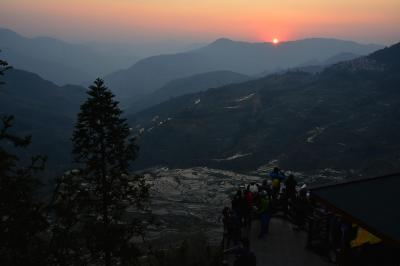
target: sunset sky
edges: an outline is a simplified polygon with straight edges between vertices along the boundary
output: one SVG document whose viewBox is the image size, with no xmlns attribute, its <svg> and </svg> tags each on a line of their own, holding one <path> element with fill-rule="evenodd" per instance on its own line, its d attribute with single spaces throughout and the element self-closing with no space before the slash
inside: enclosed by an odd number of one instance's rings
<svg viewBox="0 0 400 266">
<path fill-rule="evenodd" d="M 291 40 L 312 37 L 330 37 L 360 41 L 388 44 L 400 41 L 400 0 L 237 0 L 0 0 L 0 27 L 8 28 L 29 36 L 47 35 L 70 41 L 113 41 L 126 42 L 172 40 L 188 40 L 194 42 L 205 42 L 221 37 L 250 41 L 272 41 L 273 37 L 282 40 Z"/>
</svg>

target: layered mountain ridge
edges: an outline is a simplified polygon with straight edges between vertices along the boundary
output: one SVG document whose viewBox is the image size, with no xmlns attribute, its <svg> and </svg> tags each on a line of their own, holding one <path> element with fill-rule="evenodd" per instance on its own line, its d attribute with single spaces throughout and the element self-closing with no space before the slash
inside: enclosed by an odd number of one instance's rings
<svg viewBox="0 0 400 266">
<path fill-rule="evenodd" d="M 228 71 L 214 71 L 172 81 L 157 91 L 162 97 L 151 103 L 156 105 L 133 115 L 125 114 L 140 136 L 139 144 L 141 151 L 135 167 L 139 169 L 160 165 L 171 167 L 204 166 L 237 170 L 257 169 L 264 164 L 275 160 L 284 167 L 305 172 L 312 169 L 319 171 L 326 168 L 367 173 L 374 171 L 396 169 L 399 160 L 397 132 L 399 128 L 399 68 L 399 43 L 366 56 L 339 63 L 321 70 L 316 74 L 305 72 L 300 68 L 248 81 L 248 76 Z M 49 166 L 70 164 L 70 139 L 80 103 L 85 99 L 85 89 L 78 86 L 59 86 L 44 80 L 38 75 L 19 70 L 10 70 L 4 76 L 6 84 L 0 88 L 1 114 L 12 114 L 16 116 L 15 129 L 19 134 L 33 134 L 32 154 L 47 154 L 50 158 Z"/>
<path fill-rule="evenodd" d="M 41 37 L 29 38 L 7 29 L 0 28 L 0 49 L 2 58 L 10 62 L 16 68 L 36 73 L 44 78 L 53 82 L 59 85 L 72 84 L 80 84 L 88 82 L 99 76 L 104 75 L 126 66 L 135 61 L 135 56 L 128 56 L 117 53 L 110 54 L 105 51 L 99 51 L 87 45 L 70 43 L 60 40 L 48 37 Z"/>
<path fill-rule="evenodd" d="M 311 74 L 300 71 L 292 71 L 282 74 L 271 75 L 261 79 L 230 85 L 200 93 L 182 96 L 141 112 L 129 118 L 141 133 L 142 148 L 138 164 L 142 167 L 159 164 L 174 167 L 187 167 L 205 165 L 218 168 L 241 169 L 254 169 L 272 160 L 278 160 L 282 166 L 302 171 L 313 169 L 336 168 L 365 174 L 391 170 L 400 168 L 400 141 L 397 133 L 400 128 L 400 100 L 398 86 L 400 82 L 398 61 L 399 57 L 400 43 L 367 56 L 336 64 L 327 68 L 319 74 Z"/>
<path fill-rule="evenodd" d="M 322 61 L 341 53 L 349 53 L 365 55 L 383 47 L 376 45 L 365 45 L 352 42 L 333 39 L 314 38 L 296 41 L 284 42 L 277 45 L 270 43 L 257 43 L 239 42 L 226 39 L 219 39 L 209 45 L 183 53 L 153 56 L 139 61 L 128 69 L 118 71 L 104 77 L 122 103 L 139 101 L 145 96 L 150 94 L 172 80 L 207 72 L 216 71 L 230 71 L 246 75 L 255 75 L 261 73 L 296 67 L 310 60 Z"/>
</svg>

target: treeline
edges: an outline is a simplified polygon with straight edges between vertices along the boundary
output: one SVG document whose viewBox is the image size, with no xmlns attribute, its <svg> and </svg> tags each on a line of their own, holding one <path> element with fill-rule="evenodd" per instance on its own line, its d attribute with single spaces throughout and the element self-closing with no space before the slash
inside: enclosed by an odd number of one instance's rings
<svg viewBox="0 0 400 266">
<path fill-rule="evenodd" d="M 129 172 L 130 165 L 136 158 L 139 148 L 125 119 L 121 118 L 121 111 L 111 92 L 101 79 L 97 79 L 87 92 L 88 97 L 81 107 L 72 137 L 74 162 L 77 167 L 56 179 L 56 185 L 49 201 L 44 201 L 36 193 L 41 186 L 39 177 L 45 166 L 46 156 L 33 156 L 28 164 L 16 155 L 18 149 L 26 149 L 31 143 L 31 136 L 18 136 L 12 132 L 14 117 L 1 113 L 0 138 L 0 265 L 123 265 L 138 265 L 141 251 L 135 240 L 143 236 L 147 222 L 144 215 L 149 211 L 149 187 L 142 176 L 134 175 Z M 3 76 L 10 67 L 7 62 L 0 60 L 0 76 Z M 132 212 L 142 214 L 140 218 Z"/>
</svg>

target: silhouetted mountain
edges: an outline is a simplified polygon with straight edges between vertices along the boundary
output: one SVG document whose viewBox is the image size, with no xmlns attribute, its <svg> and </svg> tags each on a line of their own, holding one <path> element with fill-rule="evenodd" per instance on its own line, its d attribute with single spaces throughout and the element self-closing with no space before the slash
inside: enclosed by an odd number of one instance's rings
<svg viewBox="0 0 400 266">
<path fill-rule="evenodd" d="M 278 160 L 282 167 L 305 171 L 329 168 L 366 173 L 375 173 L 400 169 L 400 141 L 398 134 L 400 127 L 400 91 L 397 87 L 400 83 L 400 43 L 367 56 L 333 65 L 319 74 L 311 74 L 300 71 L 272 75 L 264 78 L 179 97 L 139 113 L 129 119 L 141 133 L 141 151 L 138 164 L 142 167 L 164 164 L 171 167 L 203 166 L 236 169 L 254 169 L 272 160 Z"/>
<path fill-rule="evenodd" d="M 186 94 L 193 93 L 206 90 L 210 88 L 214 88 L 233 83 L 243 82 L 251 77 L 230 71 L 214 71 L 191 76 L 171 81 L 159 89 L 149 95 L 144 97 L 138 101 L 132 104 L 130 108 L 126 111 L 130 113 L 136 112 L 155 105 L 170 99 Z"/>
<path fill-rule="evenodd" d="M 44 80 L 36 74 L 20 70 L 9 70 L 4 77 L 5 84 L 0 87 L 0 114 L 15 115 L 14 127 L 13 130 L 22 135 L 33 135 L 33 142 L 29 149 L 32 154 L 43 154 L 49 157 L 49 165 L 53 167 L 60 164 L 67 165 L 71 164 L 70 151 L 71 153 L 70 140 L 73 127 L 79 107 L 86 97 L 85 89 L 81 87 L 71 85 L 60 87 L 51 82 Z"/>
<path fill-rule="evenodd" d="M 400 43 L 398 43 L 390 47 L 387 47 L 383 49 L 377 51 L 370 55 L 369 58 L 378 62 L 382 64 L 389 65 L 391 71 L 395 71 L 399 69 L 400 67 L 400 61 L 398 60 L 400 57 Z"/>
<path fill-rule="evenodd" d="M 177 53 L 184 52 L 199 48 L 208 45 L 208 43 L 194 43 L 188 40 L 165 40 L 149 41 L 137 39 L 133 42 L 123 42 L 121 43 L 113 41 L 114 42 L 88 42 L 83 44 L 92 48 L 102 53 L 109 53 L 118 55 L 118 57 L 125 54 L 127 57 L 132 58 L 132 52 L 135 56 L 134 61 L 132 61 L 127 65 L 122 68 L 127 68 L 133 65 L 137 61 L 141 59 L 156 55 Z"/>
<path fill-rule="evenodd" d="M 270 43 L 256 43 L 238 42 L 227 39 L 219 39 L 207 46 L 187 52 L 170 55 L 161 55 L 151 57 L 141 60 L 131 67 L 127 69 L 116 72 L 106 77 L 106 80 L 119 98 L 124 103 L 137 100 L 144 95 L 148 94 L 158 89 L 170 81 L 176 79 L 196 74 L 213 71 L 224 70 L 231 71 L 248 75 L 253 75 L 266 71 L 270 71 L 295 67 L 306 61 L 315 60 L 322 61 L 339 53 L 352 53 L 365 55 L 382 47 L 378 45 L 364 45 L 353 42 L 333 39 L 310 39 L 288 42 L 283 42 L 278 45 Z"/>
<path fill-rule="evenodd" d="M 87 81 L 129 65 L 128 62 L 134 62 L 134 57 L 123 54 L 97 50 L 88 46 L 73 44 L 51 38 L 46 37 L 26 38 L 10 30 L 0 28 L 0 50 L 2 50 L 2 57 L 12 63 L 14 67 L 32 72 L 37 73 L 46 79 L 61 85 L 66 84 L 80 84 Z"/>
</svg>

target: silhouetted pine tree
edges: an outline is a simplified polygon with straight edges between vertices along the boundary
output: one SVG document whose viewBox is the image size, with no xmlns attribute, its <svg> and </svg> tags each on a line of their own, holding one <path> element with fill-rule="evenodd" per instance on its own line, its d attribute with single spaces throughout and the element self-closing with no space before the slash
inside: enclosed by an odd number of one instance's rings
<svg viewBox="0 0 400 266">
<path fill-rule="evenodd" d="M 51 206 L 51 211 L 53 219 L 52 226 L 52 237 L 50 246 L 51 260 L 51 265 L 60 265 L 64 266 L 71 265 L 87 265 L 89 260 L 88 256 L 90 252 L 86 249 L 86 239 L 84 234 L 86 221 L 86 208 L 79 204 L 87 201 L 89 197 L 87 189 L 82 183 L 82 179 L 79 175 L 79 170 L 74 170 L 66 173 L 60 178 L 57 179 L 57 186 L 54 192 L 53 199 Z"/>
<path fill-rule="evenodd" d="M 55 196 L 55 211 L 57 219 L 55 228 L 58 228 L 59 242 L 58 240 L 60 261 L 71 253 L 81 262 L 88 263 L 101 263 L 108 266 L 123 263 L 133 263 L 138 256 L 138 250 L 131 240 L 141 232 L 141 221 L 127 212 L 127 208 L 145 210 L 148 197 L 148 188 L 142 176 L 129 176 L 129 165 L 136 158 L 138 147 L 125 120 L 120 117 L 122 113 L 110 90 L 105 87 L 103 80 L 97 79 L 89 89 L 87 101 L 82 105 L 72 138 L 75 161 L 82 166 L 79 170 L 72 171 L 61 178 Z"/>
<path fill-rule="evenodd" d="M 19 167 L 19 157 L 9 151 L 12 149 L 25 148 L 31 144 L 31 136 L 19 137 L 9 132 L 12 127 L 13 116 L 1 116 L 0 133 L 0 265 L 45 265 L 46 261 L 45 245 L 45 241 L 42 234 L 47 227 L 47 222 L 43 210 L 43 206 L 34 196 L 36 188 L 40 183 L 33 175 L 35 171 L 42 170 L 44 166 L 45 158 L 41 156 L 33 157 L 30 165 L 23 167 Z M 6 61 L 0 60 L 0 76 L 3 76 L 5 71 L 10 68 Z M 5 83 L 0 80 L 0 84 Z"/>
</svg>

